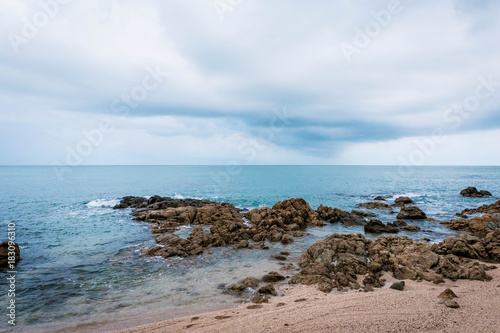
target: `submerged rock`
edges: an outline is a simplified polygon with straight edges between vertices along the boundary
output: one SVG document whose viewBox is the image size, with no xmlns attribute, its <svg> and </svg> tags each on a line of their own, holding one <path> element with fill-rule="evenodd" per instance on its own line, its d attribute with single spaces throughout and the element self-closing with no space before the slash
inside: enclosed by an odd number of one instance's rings
<svg viewBox="0 0 500 333">
<path fill-rule="evenodd" d="M 368 209 L 390 209 L 390 207 L 388 204 L 381 202 L 366 202 L 368 203 L 363 203 L 356 205 L 359 207 L 365 208 Z"/>
<path fill-rule="evenodd" d="M 460 193 L 461 195 L 467 197 L 474 197 L 481 198 L 485 196 L 491 196 L 492 194 L 488 191 L 484 190 L 478 191 L 477 188 L 473 187 L 469 187 L 465 189 L 463 189 Z"/>
</svg>

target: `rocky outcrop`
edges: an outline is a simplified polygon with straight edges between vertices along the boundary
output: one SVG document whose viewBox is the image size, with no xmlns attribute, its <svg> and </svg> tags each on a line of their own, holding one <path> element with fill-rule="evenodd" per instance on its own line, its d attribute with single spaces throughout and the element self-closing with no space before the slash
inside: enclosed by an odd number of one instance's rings
<svg viewBox="0 0 500 333">
<path fill-rule="evenodd" d="M 453 230 L 464 231 L 483 236 L 496 229 L 500 228 L 500 216 L 499 212 L 494 214 L 487 214 L 480 217 L 474 217 L 470 219 L 465 218 L 441 222 L 445 226 Z"/>
<path fill-rule="evenodd" d="M 315 243 L 303 253 L 299 261 L 300 273 L 295 275 L 291 278 L 290 283 L 317 284 L 320 290 L 328 292 L 335 288 L 341 291 L 347 288 L 357 289 L 361 287 L 358 276 L 362 276 L 362 282 L 364 290 L 370 290 L 374 287 L 381 287 L 384 281 L 380 279 L 383 271 L 391 272 L 396 279 L 426 280 L 436 283 L 442 283 L 444 278 L 455 279 L 488 280 L 492 279 L 485 273 L 491 268 L 487 265 L 472 261 L 469 259 L 487 259 L 491 261 L 500 262 L 500 229 L 489 234 L 483 239 L 465 239 L 459 237 L 448 239 L 443 243 L 430 245 L 401 236 L 394 236 L 380 237 L 372 241 L 359 234 L 344 235 L 334 234 L 321 241 Z"/>
<path fill-rule="evenodd" d="M 158 210 L 168 208 L 173 208 L 190 206 L 197 207 L 202 207 L 202 206 L 214 203 L 214 202 L 208 200 L 190 199 L 191 198 L 183 199 L 178 199 L 167 197 L 163 197 L 155 195 L 155 196 L 148 198 L 141 197 L 127 196 L 121 199 L 120 203 L 112 207 L 115 209 L 119 209 L 130 208 L 139 209 Z"/>
<path fill-rule="evenodd" d="M 419 208 L 415 206 L 403 206 L 397 216 L 398 219 L 426 219 L 427 217 L 425 213 Z"/>
<path fill-rule="evenodd" d="M 321 219 L 330 223 L 334 223 L 339 222 L 347 226 L 358 225 L 362 225 L 367 224 L 365 220 L 360 214 L 354 213 L 350 213 L 337 208 L 334 208 L 326 206 L 320 205 L 317 209 L 318 214 Z"/>
<path fill-rule="evenodd" d="M 271 208 L 266 207 L 259 209 L 254 209 L 246 213 L 245 216 L 252 224 L 251 232 L 253 241 L 259 241 L 268 240 L 274 242 L 280 242 L 287 244 L 293 241 L 293 236 L 297 237 L 303 235 L 303 230 L 309 226 L 323 226 L 323 222 L 321 221 L 317 212 L 312 209 L 304 199 L 289 199 L 277 203 Z"/>
<path fill-rule="evenodd" d="M 486 196 L 490 196 L 493 195 L 489 192 L 485 190 L 478 191 L 477 188 L 473 187 L 469 187 L 465 189 L 463 189 L 460 193 L 461 195 L 465 197 L 472 197 L 481 198 Z"/>
<path fill-rule="evenodd" d="M 12 263 L 12 258 L 13 260 L 14 258 L 13 263 L 15 265 L 21 260 L 19 247 L 17 243 L 8 241 L 5 241 L 0 244 L 0 268 L 10 268 L 9 265 L 9 258 Z"/>
<path fill-rule="evenodd" d="M 386 203 L 382 202 L 366 202 L 368 203 L 363 203 L 356 205 L 359 207 L 365 208 L 368 209 L 388 209 L 392 208 Z"/>
<path fill-rule="evenodd" d="M 400 231 L 391 223 L 386 224 L 388 225 L 383 224 L 380 220 L 375 219 L 371 219 L 364 227 L 365 232 L 374 233 L 396 233 Z"/>
<path fill-rule="evenodd" d="M 160 245 L 144 251 L 145 255 L 168 257 L 177 256 L 183 257 L 203 253 L 203 249 L 209 247 L 232 246 L 236 249 L 245 248 L 267 248 L 263 241 L 280 242 L 285 245 L 293 242 L 295 237 L 302 236 L 306 227 L 323 225 L 317 212 L 313 210 L 304 199 L 291 199 L 278 202 L 271 208 L 254 209 L 244 215 L 251 224 L 246 223 L 238 209 L 229 203 L 217 203 L 206 200 L 188 199 L 175 199 L 156 196 L 148 199 L 135 197 L 126 197 L 114 208 L 138 208 L 131 214 L 138 220 L 154 224 L 151 228 L 155 239 Z M 206 225 L 209 229 L 209 233 L 199 226 L 193 228 L 188 238 L 184 239 L 174 234 L 180 225 Z"/>
<path fill-rule="evenodd" d="M 456 237 L 445 239 L 444 241 L 437 244 L 433 244 L 431 248 L 436 253 L 444 255 L 452 254 L 457 256 L 494 262 L 500 262 L 500 229 L 496 229 L 495 231 L 487 234 L 483 239 L 475 236 L 466 234 Z"/>
<path fill-rule="evenodd" d="M 464 215 L 469 214 L 491 214 L 500 213 L 500 200 L 499 200 L 494 203 L 489 205 L 483 205 L 477 208 L 473 209 L 467 209 L 463 210 L 460 214 Z"/>
</svg>

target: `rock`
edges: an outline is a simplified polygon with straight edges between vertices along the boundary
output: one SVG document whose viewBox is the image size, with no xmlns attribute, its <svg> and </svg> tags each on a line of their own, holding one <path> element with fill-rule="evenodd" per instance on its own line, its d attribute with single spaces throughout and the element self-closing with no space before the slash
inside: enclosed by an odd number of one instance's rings
<svg viewBox="0 0 500 333">
<path fill-rule="evenodd" d="M 388 204 L 381 202 L 366 202 L 368 203 L 363 203 L 356 205 L 359 207 L 365 208 L 368 209 L 390 209 L 390 207 Z"/>
<path fill-rule="evenodd" d="M 256 278 L 252 277 L 248 277 L 240 281 L 240 283 L 250 288 L 254 289 L 258 286 L 260 281 Z"/>
<path fill-rule="evenodd" d="M 404 221 L 400 220 L 397 220 L 393 222 L 394 226 L 395 226 L 400 228 L 405 226 L 408 224 Z"/>
<path fill-rule="evenodd" d="M 251 300 L 251 302 L 258 304 L 267 303 L 269 303 L 269 297 L 262 294 L 256 294 Z"/>
<path fill-rule="evenodd" d="M 373 200 L 383 201 L 387 200 L 383 197 L 381 196 L 376 196 Z"/>
<path fill-rule="evenodd" d="M 419 208 L 415 206 L 405 206 L 401 208 L 401 210 L 397 216 L 398 219 L 426 219 L 427 217 L 425 213 Z"/>
<path fill-rule="evenodd" d="M 20 250 L 18 244 L 14 242 L 10 241 L 5 241 L 0 244 L 0 268 L 4 267 L 6 268 L 10 268 L 9 263 L 9 259 L 13 259 L 13 265 L 17 265 L 21 259 L 20 254 Z"/>
<path fill-rule="evenodd" d="M 375 213 L 362 211 L 363 210 L 352 210 L 351 213 L 362 217 L 375 217 L 376 215 Z"/>
<path fill-rule="evenodd" d="M 393 206 L 396 206 L 401 207 L 407 204 L 413 204 L 414 202 L 409 197 L 403 196 L 399 196 L 401 197 L 396 198 L 394 203 Z"/>
<path fill-rule="evenodd" d="M 419 241 L 415 241 L 404 236 L 392 236 L 379 237 L 372 241 L 359 234 L 344 235 L 334 234 L 321 241 L 317 241 L 302 254 L 299 260 L 300 273 L 292 276 L 289 283 L 316 284 L 321 291 L 328 292 L 335 288 L 340 291 L 361 288 L 359 276 L 364 276 L 361 283 L 365 286 L 382 287 L 383 283 L 381 278 L 383 271 L 392 273 L 393 277 L 399 280 L 407 279 L 432 281 L 434 283 L 443 283 L 445 277 L 452 280 L 465 279 L 487 281 L 492 279 L 486 272 L 492 268 L 487 265 L 472 261 L 463 256 L 468 256 L 474 259 L 486 258 L 491 261 L 500 260 L 500 230 L 499 228 L 482 239 L 468 235 L 450 238 L 441 243 L 435 244 L 430 244 Z"/>
<path fill-rule="evenodd" d="M 477 188 L 473 187 L 469 187 L 465 189 L 463 189 L 460 193 L 461 195 L 465 197 L 474 197 L 481 198 L 485 196 L 491 196 L 491 193 L 487 191 L 484 190 L 478 191 Z"/>
<path fill-rule="evenodd" d="M 444 299 L 452 299 L 457 297 L 457 295 L 449 288 L 448 288 L 443 291 L 443 292 L 438 295 L 439 298 Z"/>
<path fill-rule="evenodd" d="M 401 291 L 404 289 L 405 283 L 404 281 L 399 281 L 394 283 L 389 287 L 392 289 L 393 289 Z"/>
<path fill-rule="evenodd" d="M 402 230 L 410 232 L 417 232 L 421 230 L 418 226 L 412 225 L 407 225 L 402 227 L 401 226 L 401 230 Z"/>
<path fill-rule="evenodd" d="M 281 239 L 281 243 L 284 245 L 290 244 L 290 243 L 294 242 L 294 238 L 288 234 L 284 234 Z"/>
<path fill-rule="evenodd" d="M 277 296 L 277 292 L 274 286 L 270 284 L 266 284 L 268 285 L 262 286 L 263 287 L 259 288 L 258 293 L 268 295 Z"/>
<path fill-rule="evenodd" d="M 470 219 L 462 218 L 462 219 L 440 222 L 442 224 L 451 229 L 454 230 L 466 231 L 475 234 L 483 236 L 496 229 L 500 228 L 500 220 L 496 219 L 498 214 L 486 214 L 480 217 L 474 217 Z"/>
<path fill-rule="evenodd" d="M 359 215 L 343 211 L 337 208 L 333 208 L 326 206 L 320 205 L 317 210 L 318 214 L 319 214 L 320 218 L 330 223 L 334 223 L 339 222 L 347 226 L 360 225 L 364 225 L 366 222 L 363 217 L 359 216 Z"/>
<path fill-rule="evenodd" d="M 467 209 L 463 210 L 460 214 L 474 214 L 478 213 L 485 214 L 495 214 L 500 213 L 500 200 L 499 200 L 494 203 L 489 205 L 483 205 L 475 209 Z"/>
<path fill-rule="evenodd" d="M 442 303 L 446 306 L 450 308 L 460 308 L 460 307 L 457 302 L 451 299 L 444 299 Z"/>
<path fill-rule="evenodd" d="M 276 272 L 270 272 L 262 277 L 262 281 L 269 283 L 273 283 L 285 280 L 285 277 L 282 275 Z"/>
<path fill-rule="evenodd" d="M 278 253 L 274 253 L 269 256 L 272 258 L 280 261 L 284 261 L 287 260 L 287 257 Z"/>
<path fill-rule="evenodd" d="M 261 304 L 253 304 L 255 305 L 251 305 L 247 306 L 247 309 L 256 309 L 263 308 L 263 305 Z"/>
<path fill-rule="evenodd" d="M 393 224 L 384 225 L 380 220 L 372 219 L 364 226 L 364 228 L 365 232 L 376 233 L 385 233 L 383 232 L 390 233 L 397 233 L 399 230 L 392 225 Z"/>
</svg>

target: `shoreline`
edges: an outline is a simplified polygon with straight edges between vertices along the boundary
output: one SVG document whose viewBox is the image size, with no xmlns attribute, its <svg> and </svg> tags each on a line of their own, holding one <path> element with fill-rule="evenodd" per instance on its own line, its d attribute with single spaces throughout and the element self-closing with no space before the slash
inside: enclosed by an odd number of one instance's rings
<svg viewBox="0 0 500 333">
<path fill-rule="evenodd" d="M 386 286 L 367 293 L 353 291 L 342 293 L 334 293 L 325 294 L 312 285 L 281 286 L 279 291 L 284 291 L 287 295 L 270 298 L 269 303 L 260 304 L 246 303 L 228 309 L 183 317 L 113 332 L 118 333 L 171 332 L 347 332 L 495 332 L 500 325 L 500 265 L 489 273 L 494 278 L 490 281 L 452 280 L 446 279 L 444 283 L 439 284 L 423 281 L 404 280 L 406 284 L 403 292 L 387 288 L 388 283 L 398 281 L 388 274 L 383 275 L 387 280 Z M 447 288 L 451 288 L 459 297 L 455 299 L 460 306 L 457 310 L 440 303 L 438 295 Z M 250 305 L 258 308 L 248 309 Z M 280 302 L 285 305 L 277 306 Z"/>
</svg>

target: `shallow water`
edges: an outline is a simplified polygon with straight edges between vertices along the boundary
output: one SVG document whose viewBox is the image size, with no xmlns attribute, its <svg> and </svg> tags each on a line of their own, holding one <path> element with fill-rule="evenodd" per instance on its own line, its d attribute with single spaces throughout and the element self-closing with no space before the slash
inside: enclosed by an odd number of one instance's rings
<svg viewBox="0 0 500 333">
<path fill-rule="evenodd" d="M 346 228 L 339 224 L 309 229 L 309 234 L 286 246 L 271 244 L 271 250 L 254 250 L 210 249 L 210 253 L 187 259 L 144 258 L 140 256 L 140 251 L 154 245 L 147 223 L 131 220 L 130 210 L 112 210 L 112 206 L 124 195 L 152 196 L 156 194 L 164 196 L 204 198 L 220 202 L 229 202 L 240 208 L 271 206 L 278 201 L 293 197 L 303 197 L 315 209 L 320 203 L 350 211 L 359 203 L 369 201 L 378 194 L 393 199 L 400 195 L 410 196 L 429 216 L 441 220 L 452 218 L 456 212 L 498 200 L 500 192 L 500 167 L 415 167 L 411 175 L 394 180 L 398 167 L 308 166 L 243 166 L 238 174 L 229 174 L 225 166 L 142 166 L 114 167 L 77 167 L 62 180 L 58 180 L 51 167 L 0 167 L 0 218 L 6 234 L 7 222 L 14 222 L 23 260 L 18 267 L 16 301 L 18 305 L 17 330 L 47 331 L 62 328 L 66 331 L 78 324 L 77 330 L 99 330 L 105 327 L 120 327 L 174 317 L 183 314 L 232 306 L 237 298 L 222 293 L 218 286 L 222 283 L 231 283 L 247 276 L 261 276 L 268 271 L 280 269 L 277 263 L 269 258 L 270 253 L 287 250 L 295 260 L 313 242 L 330 234 L 364 232 L 360 227 Z M 415 238 L 426 237 L 436 242 L 455 232 L 442 227 L 436 222 L 416 222 L 425 232 L 400 234 Z M 468 185 L 491 191 L 495 196 L 481 199 L 463 198 L 457 193 Z M 396 217 L 383 211 L 374 211 L 383 222 L 393 221 Z M 189 228 L 183 228 L 177 233 L 185 237 L 189 232 Z M 6 294 L 6 283 L 2 273 L 2 295 Z M 6 322 L 1 321 L 0 328 L 7 329 Z M 108 326 L 94 326 L 97 321 Z"/>
</svg>

